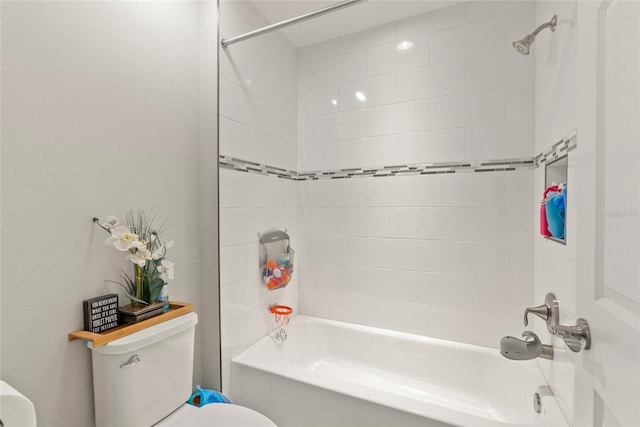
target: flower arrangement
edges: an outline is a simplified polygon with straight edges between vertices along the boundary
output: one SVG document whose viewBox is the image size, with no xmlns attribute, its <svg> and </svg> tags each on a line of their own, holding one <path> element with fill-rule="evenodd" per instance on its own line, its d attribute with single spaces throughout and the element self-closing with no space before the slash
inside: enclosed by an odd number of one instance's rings
<svg viewBox="0 0 640 427">
<path fill-rule="evenodd" d="M 110 215 L 105 223 L 101 223 L 97 217 L 92 220 L 101 228 L 111 235 L 105 240 L 105 244 L 112 246 L 119 251 L 128 253 L 126 257 L 133 265 L 133 277 L 123 270 L 120 275 L 120 281 L 110 281 L 123 287 L 133 306 L 140 304 L 148 305 L 157 300 L 168 300 L 168 293 L 166 289 L 169 280 L 174 278 L 174 263 L 165 258 L 167 250 L 173 246 L 173 241 L 162 242 L 160 238 L 160 231 L 153 229 L 153 218 L 147 217 L 144 212 L 139 211 L 135 213 L 131 210 L 126 217 L 126 225 L 121 225 L 117 217 Z"/>
</svg>

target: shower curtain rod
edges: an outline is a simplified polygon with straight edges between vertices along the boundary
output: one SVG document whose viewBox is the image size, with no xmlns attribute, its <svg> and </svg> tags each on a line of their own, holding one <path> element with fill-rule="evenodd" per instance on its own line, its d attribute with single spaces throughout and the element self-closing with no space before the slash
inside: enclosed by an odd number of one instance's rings
<svg viewBox="0 0 640 427">
<path fill-rule="evenodd" d="M 288 26 L 301 22 L 344 8 L 363 2 L 368 0 L 346 0 L 317 10 L 292 18 L 255 30 L 230 38 L 221 40 L 220 42 L 223 48 L 235 43 L 279 29 Z"/>
</svg>

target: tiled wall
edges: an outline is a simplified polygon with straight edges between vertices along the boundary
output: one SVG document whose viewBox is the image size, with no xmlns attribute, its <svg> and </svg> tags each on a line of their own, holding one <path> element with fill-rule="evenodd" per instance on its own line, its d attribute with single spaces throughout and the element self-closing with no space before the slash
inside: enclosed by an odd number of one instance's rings
<svg viewBox="0 0 640 427">
<path fill-rule="evenodd" d="M 286 229 L 292 237 L 292 246 L 296 248 L 297 220 L 297 183 L 294 181 L 220 169 L 220 280 L 222 363 L 222 387 L 227 388 L 231 359 L 267 333 L 275 326 L 267 306 L 276 302 L 297 307 L 297 273 L 286 288 L 275 291 L 268 291 L 262 280 L 258 260 L 258 234 L 274 228 Z M 273 33 L 238 43 L 220 51 L 220 154 L 287 169 L 297 169 L 297 91 L 295 85 L 297 73 L 297 50 L 279 34 Z M 248 1 L 221 1 L 220 6 L 220 31 L 222 37 L 231 37 L 267 24 L 265 20 Z"/>
<path fill-rule="evenodd" d="M 494 347 L 505 333 L 519 333 L 522 308 L 533 303 L 533 170 L 305 181 L 295 181 L 220 169 L 221 280 L 223 384 L 228 384 L 229 360 L 263 335 L 272 325 L 265 307 L 272 301 L 291 303 L 302 313 Z M 531 158 L 534 154 L 533 125 L 533 56 L 516 55 L 509 43 L 534 28 L 534 2 L 469 2 L 294 51 L 278 34 L 253 39 L 221 51 L 220 154 L 300 172 L 315 170 L 474 160 Z M 293 283 L 284 290 L 271 294 L 260 281 L 257 260 L 257 233 L 271 227 L 287 228 L 293 238 L 297 265 Z M 221 2 L 221 32 L 224 37 L 259 27 L 262 18 L 245 2 Z M 399 54 L 394 47 L 404 38 L 414 41 L 413 49 Z M 354 96 L 357 91 L 367 96 L 363 103 Z"/>
<path fill-rule="evenodd" d="M 299 56 L 299 128 L 298 169 L 314 170 L 429 162 L 515 158 L 533 155 L 533 121 L 534 71 L 533 56 L 517 55 L 510 43 L 530 32 L 535 23 L 535 1 L 464 3 L 300 49 Z M 403 39 L 414 43 L 411 49 L 400 51 L 395 48 Z"/>
<path fill-rule="evenodd" d="M 539 34 L 535 41 L 536 61 L 536 142 L 536 152 L 542 150 L 575 131 L 577 126 L 576 110 L 577 90 L 577 64 L 576 53 L 579 45 L 576 37 L 577 17 L 577 1 L 537 1 L 537 24 L 547 22 L 554 14 L 558 15 L 558 27 L 555 33 L 546 31 Z M 568 196 L 566 246 L 545 239 L 538 235 L 539 222 L 536 216 L 534 235 L 535 283 L 535 305 L 543 304 L 546 292 L 554 292 L 561 305 L 560 319 L 562 324 L 574 324 L 576 317 L 576 240 L 576 196 L 578 186 L 576 170 L 579 166 L 580 136 L 579 130 L 577 135 L 578 149 L 569 153 L 567 186 Z M 535 319 L 534 330 L 545 344 L 551 343 L 554 348 L 555 359 L 551 361 L 538 359 L 538 363 L 554 393 L 557 401 L 570 425 L 573 423 L 574 400 L 574 377 L 576 357 L 559 338 L 550 335 L 542 321 Z M 545 181 L 544 166 L 535 171 L 535 193 L 536 203 L 542 197 Z"/>
<path fill-rule="evenodd" d="M 297 169 L 297 91 L 295 84 L 297 77 L 297 49 L 278 33 L 270 33 L 220 49 L 220 153 L 226 155 L 288 169 Z M 231 37 L 268 24 L 264 18 L 248 1 L 224 1 L 220 3 L 220 37 Z"/>
<path fill-rule="evenodd" d="M 493 347 L 497 346 L 502 335 L 521 322 L 522 307 L 531 303 L 533 292 L 532 201 L 533 171 L 487 173 L 460 173 L 444 175 L 309 181 L 300 182 L 299 292 L 301 313 Z"/>
<path fill-rule="evenodd" d="M 302 313 L 494 347 L 505 333 L 518 329 L 523 308 L 533 302 L 533 171 L 512 172 L 472 173 L 300 182 L 300 303 Z M 534 2 L 470 2 L 457 5 L 299 50 L 299 170 L 334 169 L 433 162 L 530 157 L 534 154 L 533 133 L 533 58 L 517 54 L 509 43 L 534 29 L 535 7 Z M 413 48 L 402 53 L 395 48 L 401 40 L 412 40 Z"/>
</svg>

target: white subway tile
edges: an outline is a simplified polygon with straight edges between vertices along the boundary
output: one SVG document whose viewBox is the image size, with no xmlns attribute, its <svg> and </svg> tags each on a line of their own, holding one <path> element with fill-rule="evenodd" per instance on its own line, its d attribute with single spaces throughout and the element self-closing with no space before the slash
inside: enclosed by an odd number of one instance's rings
<svg viewBox="0 0 640 427">
<path fill-rule="evenodd" d="M 475 206 L 479 207 L 484 206 L 504 206 L 505 202 L 505 177 L 504 173 L 462 173 L 458 174 L 434 175 L 430 176 L 430 202 L 432 206 L 466 206 L 471 207 Z"/>
<path fill-rule="evenodd" d="M 367 238 L 355 237 L 342 237 L 338 239 L 337 247 L 334 250 L 339 254 L 338 263 L 342 265 L 364 266 L 367 265 L 367 251 L 368 243 Z"/>
<path fill-rule="evenodd" d="M 340 168 L 356 168 L 365 167 L 384 166 L 391 162 L 394 163 L 393 159 L 395 159 L 397 149 L 395 144 L 396 136 L 394 135 L 383 136 L 340 141 Z"/>
<path fill-rule="evenodd" d="M 263 261 L 260 256 L 259 249 L 259 244 L 258 240 L 250 243 L 246 243 L 243 245 L 245 250 L 245 274 L 247 278 L 252 277 L 262 277 L 263 271 L 262 269 Z"/>
<path fill-rule="evenodd" d="M 398 41 L 394 41 L 386 44 L 367 49 L 367 74 L 371 76 L 425 66 L 429 63 L 429 36 L 424 35 L 408 38 L 413 44 L 412 48 L 405 50 L 397 50 Z"/>
<path fill-rule="evenodd" d="M 394 301 L 346 294 L 331 293 L 329 294 L 319 294 L 316 303 L 316 312 L 318 316 L 336 320 L 405 332 L 425 335 L 427 328 L 427 309 L 426 305 Z M 382 317 L 380 313 L 387 313 Z"/>
<path fill-rule="evenodd" d="M 537 194 L 534 194 L 534 170 L 522 170 L 520 171 L 516 171 L 506 174 L 506 192 L 505 196 L 506 202 L 506 206 L 521 207 L 533 207 L 534 214 L 537 215 L 539 211 L 538 205 L 540 200 L 538 200 Z"/>
<path fill-rule="evenodd" d="M 299 314 L 312 316 L 316 315 L 315 311 L 314 296 L 313 290 L 301 287 L 299 289 Z"/>
<path fill-rule="evenodd" d="M 220 285 L 223 286 L 242 280 L 245 276 L 245 267 L 246 263 L 245 256 L 245 249 L 244 245 L 236 245 L 232 246 L 228 246 L 220 247 Z"/>
<path fill-rule="evenodd" d="M 339 39 L 331 39 L 326 41 L 303 47 L 298 49 L 298 58 L 299 64 L 310 63 L 315 61 L 340 55 L 340 46 Z"/>
<path fill-rule="evenodd" d="M 420 100 L 380 106 L 368 109 L 366 118 L 367 126 L 367 135 L 371 136 L 423 131 L 428 129 L 428 122 L 429 105 L 426 100 Z"/>
<path fill-rule="evenodd" d="M 359 138 L 366 136 L 367 122 L 367 116 L 365 108 L 359 110 L 355 110 L 319 116 L 314 119 L 314 140 L 317 142 Z"/>
<path fill-rule="evenodd" d="M 483 208 L 467 208 L 467 238 L 469 241 L 484 242 L 502 242 L 504 238 L 505 232 L 506 213 L 505 208 L 489 207 Z"/>
<path fill-rule="evenodd" d="M 429 304 L 438 304 L 452 306 L 462 304 L 464 296 L 464 280 L 462 276 L 427 273 L 427 272 L 348 266 L 342 266 L 340 270 L 340 288 L 342 292 L 391 300 Z"/>
<path fill-rule="evenodd" d="M 465 60 L 446 62 L 445 63 L 407 70 L 401 71 L 397 73 L 398 95 L 398 101 L 405 101 L 464 92 L 465 88 Z"/>
<path fill-rule="evenodd" d="M 538 25 L 536 22 L 536 12 L 535 1 L 530 1 L 528 7 L 521 10 L 515 11 L 512 13 L 508 13 L 506 17 L 506 36 L 508 41 L 518 40 L 522 39 L 525 35 L 530 34 Z"/>
<path fill-rule="evenodd" d="M 297 273 L 304 279 L 300 282 L 300 288 L 305 290 L 305 288 L 325 291 L 338 289 L 338 278 L 340 274 L 340 266 L 337 264 L 323 264 L 315 262 L 313 263 L 296 264 Z"/>
<path fill-rule="evenodd" d="M 393 237 L 397 235 L 398 224 L 397 223 L 397 214 L 395 208 L 342 208 L 340 211 L 340 231 L 342 236 L 367 237 Z"/>
<path fill-rule="evenodd" d="M 267 141 L 266 158 L 265 163 L 271 166 L 274 166 L 288 170 L 297 170 L 297 145 L 283 140 L 268 134 Z"/>
<path fill-rule="evenodd" d="M 273 313 L 272 315 L 265 305 L 256 307 L 246 315 L 247 329 L 247 341 L 249 346 L 258 341 L 273 329 L 276 328 Z"/>
<path fill-rule="evenodd" d="M 320 85 L 343 82 L 358 79 L 366 76 L 367 58 L 367 54 L 363 51 L 359 51 L 317 61 L 314 64 L 315 71 L 314 72 L 315 82 Z"/>
<path fill-rule="evenodd" d="M 430 307 L 429 312 L 429 336 L 488 347 L 497 348 L 503 333 L 503 316 L 500 314 L 470 311 L 440 307 Z M 475 325 L 471 329 L 469 325 Z"/>
<path fill-rule="evenodd" d="M 428 271 L 428 259 L 429 241 L 424 240 L 402 239 L 378 239 L 372 238 L 367 240 L 366 255 L 367 265 L 371 267 L 385 268 L 407 270 Z"/>
<path fill-rule="evenodd" d="M 395 22 L 378 26 L 352 34 L 344 36 L 339 39 L 340 49 L 341 53 L 346 53 L 361 50 L 370 47 L 394 41 L 396 38 L 396 24 Z"/>
<path fill-rule="evenodd" d="M 315 202 L 315 181 L 299 181 L 298 184 L 297 193 L 298 205 L 300 208 L 313 207 Z"/>
<path fill-rule="evenodd" d="M 392 73 L 340 84 L 340 88 L 339 107 L 341 111 L 394 103 L 396 100 L 396 75 Z"/>
<path fill-rule="evenodd" d="M 299 225 L 303 234 L 318 235 L 336 235 L 339 233 L 340 225 L 340 213 L 339 209 L 333 208 L 301 208 L 299 211 Z"/>
<path fill-rule="evenodd" d="M 534 83 L 534 57 L 530 55 L 522 55 L 513 49 L 509 49 L 503 52 L 475 57 L 466 59 L 466 89 L 469 91 L 476 90 L 480 90 L 512 85 L 530 83 Z"/>
<path fill-rule="evenodd" d="M 465 3 L 455 5 L 440 9 L 413 17 L 398 21 L 397 26 L 397 37 L 401 39 L 417 35 L 430 33 L 452 27 L 460 25 L 465 23 Z"/>
<path fill-rule="evenodd" d="M 438 273 L 449 273 L 453 274 L 464 275 L 466 267 L 466 242 L 458 241 L 450 241 L 441 240 L 430 242 L 430 252 L 429 259 L 430 271 Z"/>
<path fill-rule="evenodd" d="M 541 304 L 534 301 L 533 294 L 533 290 L 534 284 L 533 280 L 510 280 L 505 278 L 501 300 L 502 299 L 503 312 L 512 316 L 517 316 L 520 320 L 520 327 L 522 327 L 522 315 L 524 308 L 535 306 Z"/>
<path fill-rule="evenodd" d="M 465 3 L 467 8 L 466 13 L 466 18 L 467 22 L 473 22 L 506 15 L 528 9 L 535 9 L 535 1 L 526 1 L 522 0 L 516 1 L 508 1 L 497 0 L 493 1 L 475 1 Z"/>
<path fill-rule="evenodd" d="M 430 99 L 429 122 L 429 128 L 432 129 L 462 127 L 503 122 L 505 119 L 505 88 L 499 88 L 490 90 L 438 97 Z"/>
<path fill-rule="evenodd" d="M 404 207 L 411 206 L 428 206 L 428 196 L 429 178 L 426 176 L 391 176 L 393 177 L 367 178 L 362 180 L 367 183 L 366 191 L 368 206 L 374 206 Z"/>
<path fill-rule="evenodd" d="M 305 117 L 338 112 L 339 88 L 338 84 L 309 90 L 300 93 L 300 105 L 298 113 L 301 117 Z"/>
<path fill-rule="evenodd" d="M 466 274 L 471 275 L 482 275 L 490 277 L 503 277 L 505 273 L 505 245 L 501 243 L 490 243 L 468 242 L 465 246 L 466 252 Z"/>
<path fill-rule="evenodd" d="M 492 306 L 496 307 L 493 311 L 497 314 L 501 314 L 505 308 L 503 296 L 504 288 L 504 276 L 499 277 L 493 276 L 479 275 L 467 275 L 465 278 L 465 308 L 472 310 L 482 307 L 488 307 Z M 523 309 L 519 310 L 521 314 Z"/>
<path fill-rule="evenodd" d="M 529 207 L 510 207 L 505 209 L 505 223 L 502 229 L 503 235 L 503 241 L 507 243 L 533 243 L 533 236 L 531 232 L 534 225 L 534 213 L 538 213 L 533 208 Z"/>
<path fill-rule="evenodd" d="M 221 322 L 223 325 L 248 313 L 258 306 L 266 303 L 266 287 L 260 278 L 248 278 L 225 286 L 220 289 L 221 313 Z"/>
<path fill-rule="evenodd" d="M 499 52 L 505 49 L 506 41 L 505 34 L 506 28 L 505 18 L 501 17 L 436 32 L 430 34 L 431 40 L 430 63 L 435 63 Z"/>
<path fill-rule="evenodd" d="M 265 229 L 265 213 L 264 209 L 254 208 L 220 208 L 220 246 L 228 246 L 241 243 L 247 243 L 257 240 L 257 233 Z"/>
<path fill-rule="evenodd" d="M 337 142 L 323 142 L 316 144 L 310 144 L 300 145 L 298 148 L 298 171 L 310 171 L 329 170 L 340 169 L 340 149 L 341 143 Z"/>
<path fill-rule="evenodd" d="M 534 84 L 523 84 L 525 85 L 511 86 L 506 88 L 506 120 L 510 122 L 526 120 L 534 120 Z"/>
<path fill-rule="evenodd" d="M 367 179 L 357 178 L 352 179 L 328 180 L 317 181 L 315 192 L 315 202 L 317 207 L 334 207 L 367 206 Z"/>
<path fill-rule="evenodd" d="M 288 234 L 293 235 L 298 234 L 298 209 L 295 207 L 274 207 L 266 209 L 266 229 L 277 229 L 284 230 L 286 229 Z M 288 193 L 276 193 L 271 196 L 278 198 L 286 198 Z"/>
<path fill-rule="evenodd" d="M 507 282 L 516 282 L 533 283 L 534 277 L 534 256 L 533 245 L 531 244 L 508 243 L 506 246 L 507 251 L 505 256 L 506 266 L 505 270 Z"/>
<path fill-rule="evenodd" d="M 422 208 L 410 208 L 397 208 L 397 236 L 404 238 L 412 238 L 444 240 L 464 240 L 465 236 L 465 220 L 466 214 L 464 208 L 440 208 L 436 207 Z"/>
<path fill-rule="evenodd" d="M 413 133 L 398 134 L 396 137 L 394 154 L 392 163 L 397 164 L 406 164 L 425 163 L 455 161 L 464 158 L 464 129 L 444 129 L 438 130 Z"/>
<path fill-rule="evenodd" d="M 220 207 L 224 208 L 245 207 L 245 188 L 244 173 L 233 170 L 225 169 L 220 169 L 219 194 L 219 199 Z"/>
<path fill-rule="evenodd" d="M 221 326 L 221 332 L 220 336 L 221 346 L 221 357 L 223 362 L 227 362 L 243 351 L 248 347 L 247 338 L 246 317 L 242 316 Z"/>
<path fill-rule="evenodd" d="M 266 158 L 266 144 L 267 138 L 265 133 L 246 125 L 222 116 L 221 115 L 219 124 L 220 140 L 220 152 L 221 154 L 238 158 L 260 162 L 264 162 Z"/>
<path fill-rule="evenodd" d="M 522 121 L 520 122 L 505 123 L 473 127 L 466 128 L 466 152 L 465 159 L 472 160 L 513 159 L 533 157 L 534 141 L 534 121 Z"/>
</svg>

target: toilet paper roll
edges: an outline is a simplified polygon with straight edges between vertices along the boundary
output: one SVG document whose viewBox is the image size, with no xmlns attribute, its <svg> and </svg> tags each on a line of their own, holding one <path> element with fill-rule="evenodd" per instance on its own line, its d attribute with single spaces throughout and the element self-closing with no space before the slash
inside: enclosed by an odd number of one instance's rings
<svg viewBox="0 0 640 427">
<path fill-rule="evenodd" d="M 36 427 L 36 415 L 34 405 L 30 400 L 4 381 L 0 381 L 0 419 L 5 427 Z"/>
</svg>

